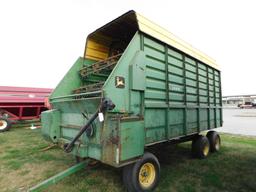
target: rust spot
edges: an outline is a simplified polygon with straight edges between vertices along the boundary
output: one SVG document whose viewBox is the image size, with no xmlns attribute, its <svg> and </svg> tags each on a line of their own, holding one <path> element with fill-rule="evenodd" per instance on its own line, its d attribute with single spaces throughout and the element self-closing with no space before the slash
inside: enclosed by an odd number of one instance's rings
<svg viewBox="0 0 256 192">
<path fill-rule="evenodd" d="M 109 141 L 114 144 L 118 144 L 120 139 L 119 136 L 115 136 L 117 137 L 110 137 Z"/>
</svg>

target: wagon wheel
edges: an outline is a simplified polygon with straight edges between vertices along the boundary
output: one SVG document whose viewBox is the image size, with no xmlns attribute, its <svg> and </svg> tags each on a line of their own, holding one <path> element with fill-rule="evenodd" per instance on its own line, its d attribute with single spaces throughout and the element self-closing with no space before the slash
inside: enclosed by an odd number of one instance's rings
<svg viewBox="0 0 256 192">
<path fill-rule="evenodd" d="M 210 146 L 208 138 L 206 136 L 202 136 L 200 135 L 196 137 L 192 142 L 192 152 L 193 156 L 197 157 L 201 159 L 206 158 L 208 155 L 210 150 Z"/>
<path fill-rule="evenodd" d="M 130 192 L 136 191 L 143 192 L 152 191 L 157 185 L 159 181 L 160 175 L 160 165 L 156 157 L 153 154 L 146 152 L 143 157 L 134 164 L 131 164 L 123 168 L 123 180 L 124 184 L 128 191 L 132 191 Z"/>
<path fill-rule="evenodd" d="M 221 144 L 221 140 L 219 134 L 215 131 L 209 131 L 206 136 L 207 136 L 208 139 L 210 144 L 210 151 L 213 152 L 218 152 L 220 149 Z"/>
<path fill-rule="evenodd" d="M 11 126 L 11 122 L 6 118 L 2 117 L 0 117 L 0 132 L 3 132 L 9 130 Z"/>
</svg>

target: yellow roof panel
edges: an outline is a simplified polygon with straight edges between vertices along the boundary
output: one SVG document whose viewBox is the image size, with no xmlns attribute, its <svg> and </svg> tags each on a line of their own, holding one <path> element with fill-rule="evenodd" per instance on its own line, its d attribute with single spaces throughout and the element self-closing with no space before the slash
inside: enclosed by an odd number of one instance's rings
<svg viewBox="0 0 256 192">
<path fill-rule="evenodd" d="M 102 27 L 98 29 L 89 35 L 87 39 L 87 46 L 85 52 L 86 57 L 90 56 L 90 58 L 101 59 L 105 58 L 107 55 L 108 47 L 112 40 L 120 33 L 121 35 L 122 30 L 130 28 L 134 33 L 138 30 L 156 39 L 173 47 L 210 66 L 216 69 L 220 70 L 219 65 L 215 61 L 215 60 L 200 51 L 163 28 L 139 14 L 134 11 L 129 11 L 116 19 L 108 23 Z M 103 45 L 102 47 L 98 47 L 97 42 L 89 42 L 92 41 L 97 41 L 100 40 Z M 98 52 L 93 53 L 94 48 L 99 48 Z"/>
<path fill-rule="evenodd" d="M 139 28 L 139 30 L 167 44 L 172 46 L 193 57 L 213 67 L 213 68 L 220 69 L 219 65 L 215 62 L 215 60 L 198 50 L 168 31 L 139 14 L 135 12 Z"/>
</svg>

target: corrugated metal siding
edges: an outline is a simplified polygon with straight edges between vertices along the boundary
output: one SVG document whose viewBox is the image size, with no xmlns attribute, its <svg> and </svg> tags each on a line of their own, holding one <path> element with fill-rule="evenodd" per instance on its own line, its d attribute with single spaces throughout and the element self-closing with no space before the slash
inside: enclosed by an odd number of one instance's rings
<svg viewBox="0 0 256 192">
<path fill-rule="evenodd" d="M 142 41 L 142 48 L 146 55 L 146 76 L 145 105 L 145 117 L 146 139 L 146 143 L 150 143 L 169 139 L 180 136 L 192 134 L 204 130 L 221 126 L 222 119 L 221 102 L 221 96 L 220 73 L 219 71 L 201 62 L 178 51 L 171 47 L 161 43 L 144 34 Z"/>
<path fill-rule="evenodd" d="M 150 142 L 157 141 L 165 139 L 165 129 L 166 125 L 165 116 L 165 111 L 167 106 L 166 101 L 166 96 L 165 59 L 165 50 L 164 46 L 148 38 L 144 38 L 144 49 L 146 56 L 146 84 L 145 97 L 144 95 L 145 101 L 145 107 L 146 107 L 145 113 L 145 117 L 146 139 Z M 153 108 L 147 108 L 154 106 Z"/>
<path fill-rule="evenodd" d="M 197 49 L 193 47 L 170 32 L 166 30 L 160 26 L 149 20 L 143 16 L 135 12 L 139 28 L 139 30 L 163 42 L 178 49 L 187 54 L 199 60 L 200 60 L 213 67 L 219 69 L 219 67 L 216 63 L 214 59 L 211 58 Z"/>
</svg>

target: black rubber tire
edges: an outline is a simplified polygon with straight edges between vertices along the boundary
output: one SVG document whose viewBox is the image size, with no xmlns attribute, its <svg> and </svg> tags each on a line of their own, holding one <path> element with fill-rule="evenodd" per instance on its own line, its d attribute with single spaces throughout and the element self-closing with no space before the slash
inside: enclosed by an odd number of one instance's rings
<svg viewBox="0 0 256 192">
<path fill-rule="evenodd" d="M 218 152 L 220 149 L 221 143 L 221 139 L 219 135 L 216 131 L 209 131 L 206 136 L 207 136 L 208 139 L 210 144 L 210 151 L 213 152 Z"/>
<path fill-rule="evenodd" d="M 123 178 L 123 183 L 128 192 L 134 192 L 135 190 L 132 184 L 131 180 L 132 176 L 132 172 L 134 165 L 135 164 L 130 164 L 126 166 L 123 169 L 122 180 Z"/>
<path fill-rule="evenodd" d="M 8 131 L 11 127 L 11 123 L 10 120 L 4 117 L 0 117 L 0 132 Z"/>
<path fill-rule="evenodd" d="M 135 163 L 124 167 L 123 172 L 123 178 L 124 184 L 128 191 L 131 192 L 146 192 L 153 191 L 157 185 L 159 181 L 160 177 L 160 165 L 157 158 L 151 153 L 147 152 L 146 152 L 140 160 L 139 160 Z M 154 166 L 155 173 L 155 177 L 153 183 L 149 186 L 146 188 L 141 185 L 139 179 L 140 168 L 147 163 L 149 163 Z"/>
<path fill-rule="evenodd" d="M 210 147 L 210 145 L 207 137 L 205 136 L 200 135 L 196 137 L 192 142 L 192 155 L 197 158 L 203 159 L 207 157 L 209 153 Z"/>
</svg>

